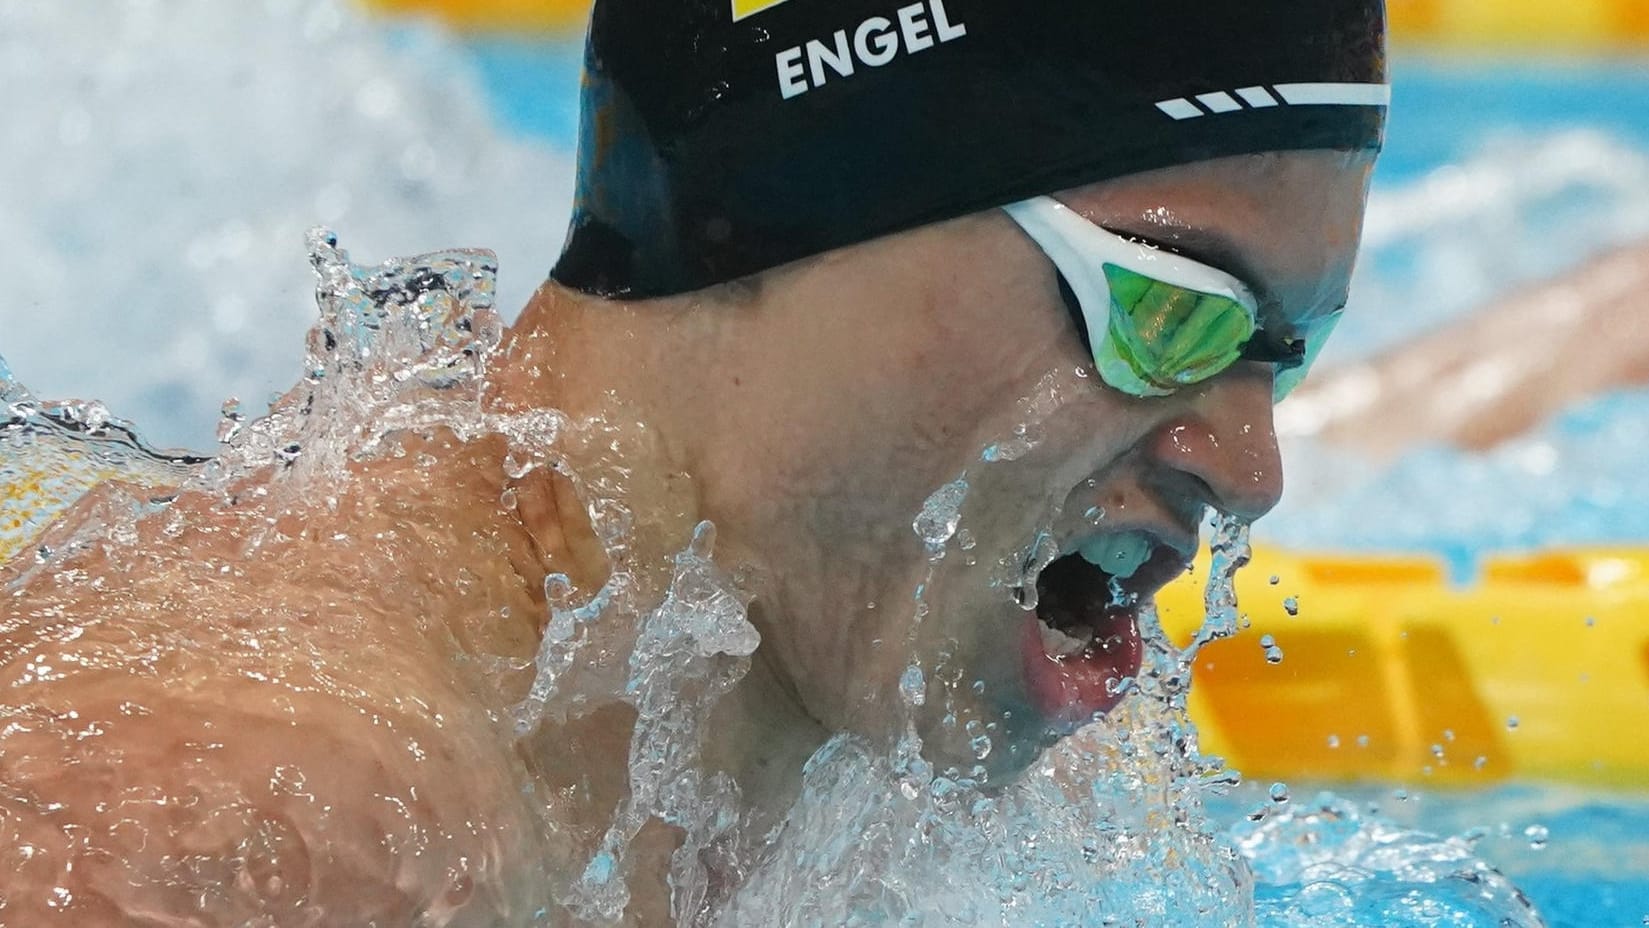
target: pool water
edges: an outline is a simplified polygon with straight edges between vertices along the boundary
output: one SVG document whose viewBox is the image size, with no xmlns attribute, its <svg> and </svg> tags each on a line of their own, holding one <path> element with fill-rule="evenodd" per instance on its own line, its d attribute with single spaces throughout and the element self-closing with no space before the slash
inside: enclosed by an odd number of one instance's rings
<svg viewBox="0 0 1649 928">
<path fill-rule="evenodd" d="M 238 393 L 255 414 L 265 394 L 293 383 L 313 308 L 297 230 L 313 221 L 337 222 L 377 256 L 449 245 L 488 245 L 505 254 L 499 305 L 514 308 L 550 261 L 565 215 L 578 59 L 576 43 L 454 42 L 423 28 L 364 26 L 325 2 L 236 7 L 196 0 L 174 20 L 136 4 L 107 30 L 73 9 L 31 14 L 0 8 L 0 63 L 7 86 L 45 87 L 60 74 L 26 48 L 68 46 L 62 67 L 86 65 L 102 95 L 59 112 L 47 104 L 19 113 L 0 148 L 0 176 L 42 176 L 41 190 L 0 193 L 0 256 L 14 297 L 0 308 L 0 349 L 39 394 L 99 396 L 158 443 L 211 448 L 223 397 Z M 1336 350 L 1387 344 L 1471 306 L 1507 280 L 1557 270 L 1610 243 L 1649 233 L 1649 82 L 1640 61 L 1460 62 L 1398 57 L 1391 144 L 1379 172 L 1359 299 L 1415 310 L 1352 314 Z M 1649 395 L 1604 397 L 1525 442 L 1485 458 L 1429 450 L 1384 473 L 1310 487 L 1260 531 L 1298 547 L 1431 548 L 1466 564 L 1484 551 L 1552 542 L 1649 539 L 1649 505 L 1636 480 L 1649 445 Z M 1649 925 L 1649 797 L 1524 784 L 1481 792 L 1431 792 L 1422 784 L 1335 790 L 1360 816 L 1458 840 L 1445 850 L 1492 862 L 1524 890 L 1552 926 Z M 1208 809 L 1238 840 L 1315 808 L 1314 786 L 1295 782 L 1279 803 L 1270 784 L 1250 784 Z M 177 76 L 155 72 L 169 56 L 225 80 L 197 79 L 193 105 L 223 118 L 210 132 L 168 137 L 149 126 L 125 141 L 98 133 L 146 125 L 146 113 L 167 102 Z M 1341 897 L 1282 876 L 1257 888 L 1256 903 L 1281 926 L 1333 918 Z M 225 88 L 250 87 L 265 103 L 303 85 L 318 95 L 261 120 L 285 133 L 273 158 L 265 135 L 225 148 L 246 104 Z M 1445 508 L 1413 488 L 1472 486 Z M 1427 214 L 1440 189 L 1458 198 L 1449 216 Z M 120 44 L 158 43 L 166 53 L 121 57 Z M 1413 911 L 1414 924 L 1480 924 Z M 155 184 L 130 185 L 120 167 L 150 173 Z M 313 170 L 297 166 L 319 149 L 335 155 Z M 194 34 L 160 28 L 189 19 Z M 1278 867 L 1301 860 L 1279 849 Z M 306 82 L 319 69 L 336 80 Z"/>
<path fill-rule="evenodd" d="M 1549 928 L 1641 928 L 1649 914 L 1649 794 L 1599 793 L 1558 785 L 1517 784 L 1482 790 L 1432 790 L 1422 786 L 1334 786 L 1333 794 L 1385 819 L 1434 834 L 1467 837 L 1480 855 L 1490 861 L 1534 901 Z M 1246 816 L 1277 807 L 1269 794 L 1269 784 L 1249 783 L 1210 809 L 1222 821 L 1245 821 Z M 1304 783 L 1290 784 L 1291 803 L 1312 803 L 1319 789 Z"/>
</svg>

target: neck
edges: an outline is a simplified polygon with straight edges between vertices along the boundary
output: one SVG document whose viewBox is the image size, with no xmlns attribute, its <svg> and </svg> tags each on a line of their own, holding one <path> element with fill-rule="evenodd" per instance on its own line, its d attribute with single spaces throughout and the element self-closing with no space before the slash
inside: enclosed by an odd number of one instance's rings
<svg viewBox="0 0 1649 928">
<path fill-rule="evenodd" d="M 555 408 L 575 424 L 558 449 L 584 492 L 615 492 L 632 514 L 628 559 L 649 599 L 663 597 L 675 554 L 684 548 L 698 520 L 717 518 L 702 508 L 692 448 L 705 437 L 681 392 L 659 388 L 670 380 L 666 372 L 683 362 L 682 307 L 665 303 L 640 306 L 596 300 L 547 283 L 534 297 L 508 335 L 494 380 L 495 401 L 500 408 L 520 410 Z M 708 727 L 714 738 L 706 747 L 705 764 L 737 779 L 758 833 L 775 824 L 799 791 L 801 767 L 829 733 L 805 712 L 791 687 L 774 668 L 765 647 L 757 651 L 748 674 L 720 700 Z M 558 477 L 548 503 L 522 509 L 532 535 L 556 540 L 543 549 L 569 552 L 591 581 L 572 574 L 581 591 L 594 592 L 607 577 L 606 553 L 594 536 L 585 513 L 586 503 L 567 479 Z M 622 768 L 628 753 L 628 731 L 621 737 L 596 739 L 617 756 L 584 760 L 600 769 Z M 718 560 L 726 570 L 739 550 L 724 525 Z M 665 351 L 659 333 L 669 326 L 673 334 Z M 758 598 L 752 609 L 771 607 Z"/>
</svg>

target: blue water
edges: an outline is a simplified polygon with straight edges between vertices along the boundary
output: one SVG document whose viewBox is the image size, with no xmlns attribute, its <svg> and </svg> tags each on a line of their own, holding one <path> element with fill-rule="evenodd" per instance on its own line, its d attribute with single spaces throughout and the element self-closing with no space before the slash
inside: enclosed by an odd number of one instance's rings
<svg viewBox="0 0 1649 928">
<path fill-rule="evenodd" d="M 1604 129 L 1641 148 L 1649 148 L 1649 63 L 1637 58 L 1602 59 L 1584 58 L 1473 57 L 1447 58 L 1397 55 L 1393 62 L 1393 103 L 1389 140 L 1377 174 L 1380 183 L 1402 183 L 1440 166 L 1458 161 L 1484 145 L 1528 133 L 1574 128 Z"/>
<path fill-rule="evenodd" d="M 569 147 L 576 136 L 578 120 L 578 102 L 583 46 L 579 40 L 526 41 L 495 37 L 471 40 L 468 47 L 498 115 L 505 124 L 525 134 Z"/>
<path fill-rule="evenodd" d="M 1442 835 L 1475 835 L 1477 852 L 1504 872 L 1534 901 L 1551 928 L 1642 928 L 1649 916 L 1649 799 L 1642 795 L 1595 793 L 1557 786 L 1512 785 L 1484 791 L 1431 791 L 1333 787 L 1336 793 L 1389 820 Z M 1270 805 L 1260 784 L 1246 784 L 1239 793 L 1211 811 L 1218 820 L 1239 820 L 1250 811 Z M 1294 795 L 1309 796 L 1312 790 L 1296 785 Z"/>
</svg>

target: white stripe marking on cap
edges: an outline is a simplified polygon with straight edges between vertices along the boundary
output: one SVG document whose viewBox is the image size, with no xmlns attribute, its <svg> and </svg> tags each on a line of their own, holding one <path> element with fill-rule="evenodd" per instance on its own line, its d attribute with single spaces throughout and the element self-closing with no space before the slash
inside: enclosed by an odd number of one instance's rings
<svg viewBox="0 0 1649 928">
<path fill-rule="evenodd" d="M 1250 107 L 1257 108 L 1273 107 L 1278 105 L 1276 98 L 1262 86 L 1252 86 L 1239 89 L 1235 91 Z"/>
<path fill-rule="evenodd" d="M 1197 95 L 1196 99 L 1212 112 L 1216 114 L 1236 111 L 1242 108 L 1240 104 L 1226 92 L 1221 92 L 1206 93 Z"/>
<path fill-rule="evenodd" d="M 1199 117 L 1204 115 L 1203 111 L 1184 98 L 1177 98 L 1169 100 L 1161 101 L 1155 104 L 1161 111 L 1176 120 L 1184 120 Z"/>
<path fill-rule="evenodd" d="M 1391 97 L 1390 84 L 1356 83 L 1294 83 L 1274 85 L 1277 92 L 1286 103 L 1294 105 L 1338 105 L 1389 106 Z"/>
</svg>

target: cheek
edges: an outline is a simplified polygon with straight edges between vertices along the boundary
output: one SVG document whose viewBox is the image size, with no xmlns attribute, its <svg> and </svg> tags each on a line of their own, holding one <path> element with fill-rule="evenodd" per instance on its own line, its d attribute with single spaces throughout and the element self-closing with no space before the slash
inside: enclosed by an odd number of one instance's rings
<svg viewBox="0 0 1649 928">
<path fill-rule="evenodd" d="M 1065 359 L 1048 345 L 1035 343 L 1017 333 L 986 325 L 962 331 L 953 326 L 938 325 L 901 345 L 899 352 L 871 370 L 863 370 L 857 384 L 864 392 L 858 408 L 875 412 L 862 418 L 850 446 L 882 465 L 911 469 L 924 478 L 924 495 L 972 464 L 987 445 L 1007 438 L 1027 398 L 1046 374 Z"/>
</svg>

